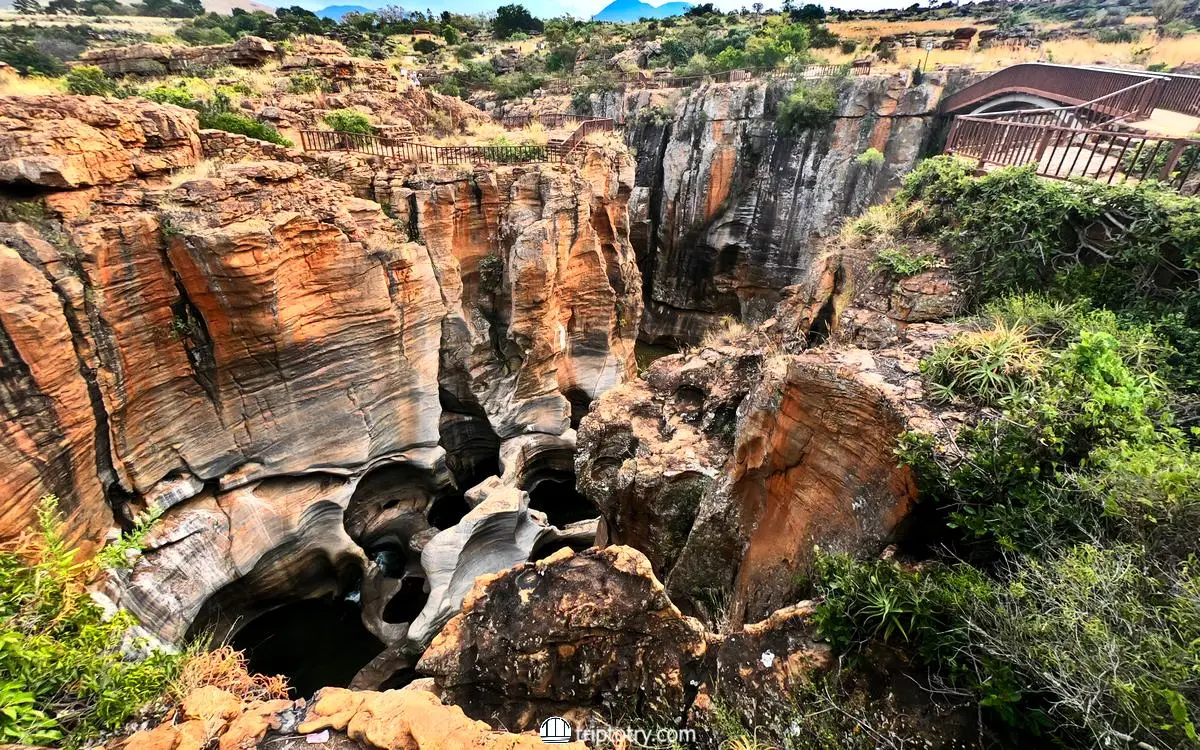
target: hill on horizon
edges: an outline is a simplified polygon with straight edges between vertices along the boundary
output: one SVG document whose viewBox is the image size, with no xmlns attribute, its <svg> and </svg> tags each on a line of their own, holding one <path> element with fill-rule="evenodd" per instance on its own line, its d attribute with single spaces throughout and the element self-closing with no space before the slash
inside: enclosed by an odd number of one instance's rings
<svg viewBox="0 0 1200 750">
<path fill-rule="evenodd" d="M 319 17 L 332 19 L 336 21 L 340 21 L 343 15 L 354 12 L 359 13 L 364 13 L 371 12 L 371 9 L 360 5 L 330 5 L 314 12 Z"/>
<path fill-rule="evenodd" d="M 610 4 L 594 15 L 593 20 L 598 21 L 621 22 L 634 22 L 642 18 L 661 18 L 683 14 L 693 6 L 689 3 L 678 1 L 668 2 L 656 7 L 641 0 L 614 0 Z"/>
</svg>

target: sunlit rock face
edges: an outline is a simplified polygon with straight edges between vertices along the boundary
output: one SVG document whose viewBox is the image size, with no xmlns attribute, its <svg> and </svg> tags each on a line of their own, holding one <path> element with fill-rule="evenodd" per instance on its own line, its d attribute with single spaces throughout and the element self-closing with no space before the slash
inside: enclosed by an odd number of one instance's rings
<svg viewBox="0 0 1200 750">
<path fill-rule="evenodd" d="M 907 74 L 858 77 L 841 83 L 837 116 L 828 124 L 783 134 L 775 122 L 777 108 L 794 84 L 758 81 L 702 85 L 695 89 L 635 91 L 593 97 L 592 108 L 599 114 L 625 121 L 627 141 L 637 154 L 636 180 L 631 197 L 631 235 L 643 273 L 646 311 L 642 319 L 642 336 L 646 341 L 696 343 L 726 315 L 758 324 L 772 315 L 783 288 L 799 282 L 820 255 L 818 238 L 836 230 L 843 217 L 856 215 L 883 197 L 913 165 L 935 129 L 935 114 L 944 81 L 941 73 L 930 74 L 920 86 L 912 86 Z M 884 160 L 875 166 L 857 160 L 870 147 L 880 151 Z"/>
<path fill-rule="evenodd" d="M 383 205 L 330 178 L 328 164 L 265 160 L 203 165 L 194 112 L 148 102 L 64 96 L 0 100 L 0 115 L 13 126 L 0 137 L 0 345 L 5 427 L 0 431 L 1 535 L 10 538 L 28 525 L 39 497 L 57 494 L 71 540 L 90 549 L 144 508 L 165 511 L 128 570 L 115 573 L 103 588 L 110 599 L 139 614 L 148 630 L 176 644 L 203 630 L 226 636 L 257 615 L 305 598 L 350 596 L 362 600 L 367 629 L 387 646 L 419 651 L 458 608 L 472 578 L 565 546 L 584 549 L 594 538 L 596 509 L 573 491 L 573 428 L 597 396 L 632 376 L 641 284 L 628 235 L 626 204 L 632 172 L 619 153 L 566 165 L 509 166 L 428 178 L 375 163 L 370 183 L 390 186 Z"/>
<path fill-rule="evenodd" d="M 816 350 L 797 355 L 726 346 L 659 359 L 642 379 L 620 387 L 603 396 L 581 426 L 577 467 L 579 489 L 600 507 L 608 540 L 644 551 L 676 605 L 716 627 L 731 627 L 761 619 L 795 600 L 811 570 L 815 548 L 868 557 L 895 540 L 918 495 L 909 467 L 898 466 L 894 452 L 897 437 L 912 425 L 932 423 L 917 379 L 917 359 L 901 350 Z"/>
</svg>

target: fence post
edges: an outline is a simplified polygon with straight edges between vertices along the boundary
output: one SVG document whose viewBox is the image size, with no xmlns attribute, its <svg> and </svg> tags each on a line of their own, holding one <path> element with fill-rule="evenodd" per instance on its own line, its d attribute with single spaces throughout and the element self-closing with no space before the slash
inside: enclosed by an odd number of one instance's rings
<svg viewBox="0 0 1200 750">
<path fill-rule="evenodd" d="M 1186 146 L 1185 140 L 1175 139 L 1173 148 L 1169 153 L 1166 162 L 1158 175 L 1158 179 L 1164 182 L 1170 182 L 1170 176 L 1178 162 Z"/>
</svg>

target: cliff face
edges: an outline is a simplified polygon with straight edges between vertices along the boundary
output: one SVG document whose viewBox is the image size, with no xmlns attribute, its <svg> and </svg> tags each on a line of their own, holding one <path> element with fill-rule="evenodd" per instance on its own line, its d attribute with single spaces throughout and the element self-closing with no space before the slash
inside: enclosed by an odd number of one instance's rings
<svg viewBox="0 0 1200 750">
<path fill-rule="evenodd" d="M 106 592 L 167 640 L 177 641 L 198 624 L 226 633 L 236 623 L 298 598 L 339 594 L 384 576 L 373 556 L 386 547 L 401 558 L 400 573 L 421 582 L 436 568 L 451 578 L 460 560 L 478 574 L 524 560 L 538 539 L 590 543 L 586 530 L 559 533 L 530 509 L 528 490 L 569 463 L 574 446 L 571 412 L 631 375 L 641 282 L 627 236 L 628 168 L 600 157 L 579 165 L 505 167 L 424 178 L 393 175 L 388 213 L 341 182 L 316 177 L 319 168 L 286 161 L 206 163 L 194 113 L 176 107 L 84 97 L 0 98 L 0 118 L 12 126 L 0 138 L 0 354 L 2 503 L 0 536 L 12 537 L 28 524 L 39 496 L 58 495 L 72 541 L 93 548 L 118 521 L 147 506 L 167 509 L 132 569 L 113 578 Z M 462 494 L 492 474 L 522 540 L 519 558 L 490 552 L 504 522 L 475 524 L 461 543 L 432 545 L 449 551 L 422 557 L 425 543 L 455 526 L 468 508 Z M 452 594 L 430 602 L 432 634 L 459 605 Z M 372 623 L 388 642 L 406 637 L 393 621 Z M 399 587 L 375 585 L 381 611 Z"/>
<path fill-rule="evenodd" d="M 755 324 L 771 316 L 781 289 L 800 280 L 818 257 L 816 238 L 836 228 L 842 217 L 854 215 L 883 197 L 913 164 L 933 129 L 935 111 L 944 81 L 934 72 L 920 86 L 911 86 L 907 75 L 852 78 L 840 85 L 838 113 L 830 125 L 784 136 L 774 121 L 779 102 L 789 94 L 793 85 L 785 82 L 713 84 L 682 92 L 644 91 L 595 97 L 596 114 L 625 121 L 628 143 L 637 153 L 637 173 L 631 202 L 632 238 L 644 276 L 646 310 L 641 327 L 644 340 L 695 342 L 723 316 L 734 316 Z M 856 158 L 870 147 L 884 154 L 882 164 L 859 163 Z"/>
</svg>

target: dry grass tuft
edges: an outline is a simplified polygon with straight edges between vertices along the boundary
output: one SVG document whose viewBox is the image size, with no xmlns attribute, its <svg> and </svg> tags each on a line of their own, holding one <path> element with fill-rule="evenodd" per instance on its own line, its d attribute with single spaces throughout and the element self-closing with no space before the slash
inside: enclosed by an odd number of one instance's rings
<svg viewBox="0 0 1200 750">
<path fill-rule="evenodd" d="M 192 166 L 180 169 L 171 174 L 167 185 L 168 189 L 174 189 L 187 182 L 194 180 L 206 179 L 212 176 L 214 172 L 220 165 L 216 159 L 205 159 Z"/>
<path fill-rule="evenodd" d="M 269 676 L 249 673 L 244 653 L 226 645 L 211 651 L 198 651 L 187 658 L 178 677 L 171 686 L 174 697 L 180 701 L 196 689 L 207 686 L 213 686 L 238 696 L 245 701 L 282 699 L 288 697 L 288 685 L 284 676 Z"/>
<path fill-rule="evenodd" d="M 900 218 L 896 209 L 891 203 L 871 206 L 860 216 L 843 224 L 840 235 L 841 242 L 848 246 L 860 246 L 861 242 L 881 239 L 889 240 L 895 238 L 900 232 Z"/>
<path fill-rule="evenodd" d="M 726 346 L 745 345 L 752 333 L 750 329 L 740 321 L 731 316 L 722 316 L 718 326 L 706 332 L 701 340 L 701 348 L 713 348 Z"/>
</svg>

